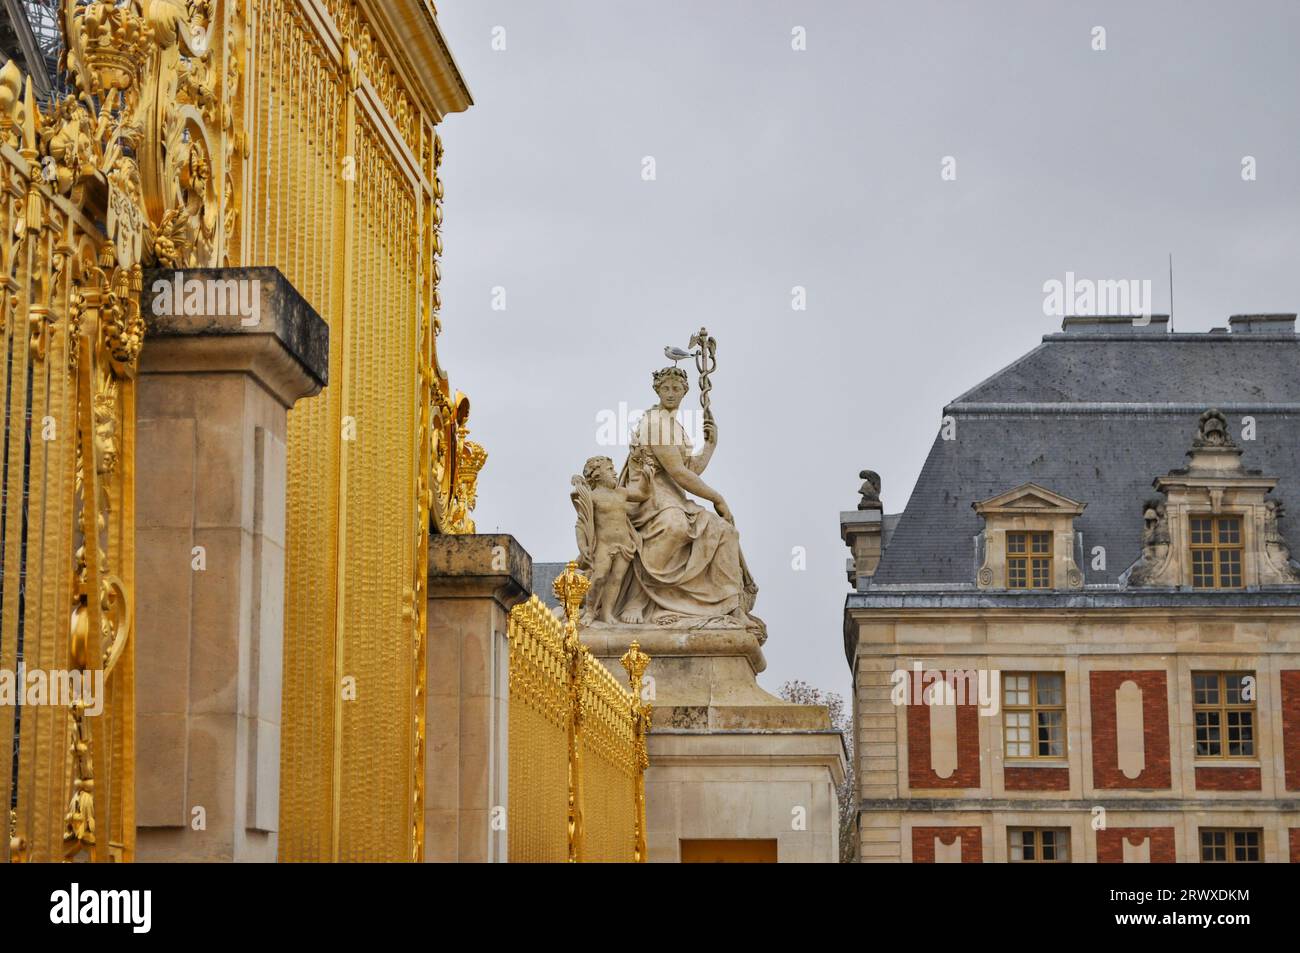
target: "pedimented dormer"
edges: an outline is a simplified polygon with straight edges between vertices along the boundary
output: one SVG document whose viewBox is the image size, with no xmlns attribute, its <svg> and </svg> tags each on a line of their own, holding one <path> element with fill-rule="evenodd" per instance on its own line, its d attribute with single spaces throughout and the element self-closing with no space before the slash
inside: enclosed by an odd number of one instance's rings
<svg viewBox="0 0 1300 953">
<path fill-rule="evenodd" d="M 977 585 L 980 589 L 998 589 L 1043 591 L 1083 588 L 1083 576 L 1074 558 L 1075 542 L 1074 521 L 1087 506 L 1033 483 L 1026 483 L 1012 490 L 971 505 L 985 523 L 979 542 Z"/>
<path fill-rule="evenodd" d="M 1129 587 L 1156 587 L 1201 590 L 1231 590 L 1300 583 L 1300 566 L 1291 559 L 1290 549 L 1278 526 L 1285 510 L 1281 501 L 1269 496 L 1278 480 L 1243 466 L 1242 451 L 1231 438 L 1224 414 L 1210 409 L 1201 415 L 1187 465 L 1153 481 L 1159 495 L 1143 505 L 1143 554 L 1120 579 Z"/>
</svg>

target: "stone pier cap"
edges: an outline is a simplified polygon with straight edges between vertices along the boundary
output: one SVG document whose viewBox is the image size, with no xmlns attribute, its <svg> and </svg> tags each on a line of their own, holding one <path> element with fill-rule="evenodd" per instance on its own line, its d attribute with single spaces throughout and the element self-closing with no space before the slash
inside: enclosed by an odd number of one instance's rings
<svg viewBox="0 0 1300 953">
<path fill-rule="evenodd" d="M 239 268 L 145 269 L 140 309 L 146 324 L 146 341 L 141 357 L 143 369 L 162 374 L 245 369 L 289 406 L 299 397 L 316 395 L 328 384 L 329 326 L 277 268 L 268 267 Z"/>
</svg>

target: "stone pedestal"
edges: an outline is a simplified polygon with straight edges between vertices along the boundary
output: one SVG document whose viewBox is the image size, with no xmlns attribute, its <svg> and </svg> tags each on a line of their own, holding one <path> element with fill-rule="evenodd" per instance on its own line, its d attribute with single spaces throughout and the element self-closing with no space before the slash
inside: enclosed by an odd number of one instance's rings
<svg viewBox="0 0 1300 953">
<path fill-rule="evenodd" d="M 686 859 L 754 859 L 759 855 L 781 862 L 839 862 L 837 789 L 844 779 L 845 759 L 842 737 L 831 728 L 826 707 L 788 704 L 759 687 L 755 676 L 766 668 L 761 646 L 752 632 L 742 629 L 677 630 L 651 626 L 593 626 L 582 631 L 582 639 L 606 666 L 618 672 L 618 659 L 634 638 L 651 658 L 646 699 L 653 704 L 653 727 L 648 743 L 650 765 L 646 778 L 648 859 L 652 862 L 676 862 Z"/>
<path fill-rule="evenodd" d="M 277 851 L 280 711 L 284 609 L 284 557 L 287 412 L 297 399 L 317 394 L 327 381 L 328 327 L 274 269 L 228 269 L 175 272 L 147 273 L 143 304 L 148 326 L 138 386 L 136 471 L 138 511 L 137 550 L 137 858 L 141 861 L 275 861 Z"/>
<path fill-rule="evenodd" d="M 854 555 L 848 559 L 846 569 L 849 584 L 857 589 L 863 579 L 873 576 L 879 564 L 882 553 L 884 517 L 880 503 L 869 503 L 865 508 L 840 513 L 841 537 Z"/>
<path fill-rule="evenodd" d="M 506 862 L 508 842 L 504 824 L 507 799 L 509 672 L 508 616 L 511 608 L 529 597 L 532 572 L 531 558 L 511 535 L 439 536 L 430 539 L 428 589 L 427 694 L 425 824 L 425 860 L 433 862 Z M 494 810 L 501 823 L 493 824 Z"/>
</svg>

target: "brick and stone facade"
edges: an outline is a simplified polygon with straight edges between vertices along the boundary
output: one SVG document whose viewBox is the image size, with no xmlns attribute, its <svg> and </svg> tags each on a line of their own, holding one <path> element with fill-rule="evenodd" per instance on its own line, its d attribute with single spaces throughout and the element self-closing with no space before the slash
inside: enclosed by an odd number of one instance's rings
<svg viewBox="0 0 1300 953">
<path fill-rule="evenodd" d="M 1300 858 L 1300 563 L 1290 560 L 1282 500 L 1300 498 L 1300 348 L 1292 316 L 1234 317 L 1231 331 L 1173 335 L 1158 315 L 1147 328 L 1105 319 L 1066 319 L 1065 332 L 944 408 L 942 429 L 905 511 L 890 517 L 875 499 L 843 519 L 842 532 L 853 554 L 843 634 L 855 685 L 860 859 L 889 862 L 1006 862 L 1043 829 L 1068 842 L 1071 862 L 1199 862 L 1203 834 L 1245 832 L 1266 863 Z M 1006 712 L 1008 678 L 1032 672 L 1051 676 L 1050 705 Z M 1037 532 L 1048 586 L 1015 588 L 1017 542 Z M 1211 698 L 1227 707 L 1199 717 L 1220 722 L 1212 744 L 1207 721 L 1198 742 L 1195 679 L 1222 678 Z M 1226 553 L 1202 557 L 1204 526 L 1212 526 Z M 1228 729 L 1240 719 L 1250 719 L 1249 743 Z M 1023 748 L 1010 718 L 1030 724 Z M 931 688 L 951 677 L 950 698 Z M 1045 726 L 1062 722 L 1058 746 Z M 1220 569 L 1207 586 L 1206 559 Z"/>
</svg>

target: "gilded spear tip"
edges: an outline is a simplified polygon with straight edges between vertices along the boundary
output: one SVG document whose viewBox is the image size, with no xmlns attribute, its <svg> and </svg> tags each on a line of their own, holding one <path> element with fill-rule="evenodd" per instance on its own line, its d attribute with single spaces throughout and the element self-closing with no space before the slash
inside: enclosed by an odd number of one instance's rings
<svg viewBox="0 0 1300 953">
<path fill-rule="evenodd" d="M 27 77 L 25 85 L 24 101 L 23 134 L 24 151 L 34 157 L 36 149 L 36 114 L 34 90 L 31 78 Z"/>
</svg>

